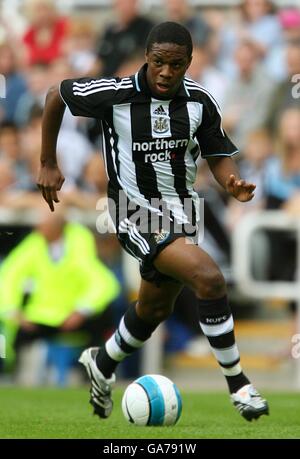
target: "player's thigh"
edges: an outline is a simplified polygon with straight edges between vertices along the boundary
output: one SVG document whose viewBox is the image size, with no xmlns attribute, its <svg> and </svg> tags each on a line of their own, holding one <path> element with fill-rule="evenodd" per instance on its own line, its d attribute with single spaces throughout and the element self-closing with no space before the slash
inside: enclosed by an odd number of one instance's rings
<svg viewBox="0 0 300 459">
<path fill-rule="evenodd" d="M 142 279 L 138 297 L 137 312 L 140 317 L 148 321 L 159 322 L 165 319 L 172 313 L 175 301 L 183 287 L 182 283 L 170 281 L 161 282 L 159 286 L 151 282 Z"/>
<path fill-rule="evenodd" d="M 212 258 L 202 249 L 198 246 L 190 243 L 183 237 L 175 240 L 161 251 L 154 261 L 154 265 L 158 271 L 175 279 L 194 290 L 197 296 L 201 298 L 214 298 L 222 296 L 226 293 L 226 287 L 224 278 L 218 266 Z"/>
</svg>

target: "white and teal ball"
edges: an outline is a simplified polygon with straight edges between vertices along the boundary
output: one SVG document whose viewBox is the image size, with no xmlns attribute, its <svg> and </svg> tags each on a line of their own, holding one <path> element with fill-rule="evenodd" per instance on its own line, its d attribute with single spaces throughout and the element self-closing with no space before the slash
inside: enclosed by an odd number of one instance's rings
<svg viewBox="0 0 300 459">
<path fill-rule="evenodd" d="M 176 385 L 169 379 L 161 375 L 146 375 L 137 379 L 126 388 L 122 401 L 122 410 L 125 417 L 128 421 L 137 425 L 160 426 L 168 426 L 176 424 L 181 415 L 182 407 L 182 401 L 180 393 Z"/>
</svg>

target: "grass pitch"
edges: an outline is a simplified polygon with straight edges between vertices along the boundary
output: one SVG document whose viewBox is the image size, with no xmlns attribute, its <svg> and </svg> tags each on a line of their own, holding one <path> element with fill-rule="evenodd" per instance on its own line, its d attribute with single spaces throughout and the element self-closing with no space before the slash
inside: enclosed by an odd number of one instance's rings
<svg viewBox="0 0 300 459">
<path fill-rule="evenodd" d="M 96 416 L 92 416 L 92 407 L 88 403 L 89 395 L 88 388 L 82 389 L 31 389 L 5 388 L 1 387 L 0 392 L 0 438 L 23 439 L 141 439 L 202 439 L 206 438 L 223 439 L 291 439 L 300 438 L 300 413 L 299 394 L 294 393 L 264 393 L 270 404 L 270 416 L 263 416 L 259 421 L 250 423 L 241 418 L 229 401 L 228 393 L 208 393 L 182 392 L 183 408 L 182 416 L 177 425 L 170 427 L 140 427 L 132 425 L 124 419 L 121 409 L 122 389 L 116 389 L 114 393 L 114 410 L 110 418 L 105 420 L 99 420 Z"/>
</svg>

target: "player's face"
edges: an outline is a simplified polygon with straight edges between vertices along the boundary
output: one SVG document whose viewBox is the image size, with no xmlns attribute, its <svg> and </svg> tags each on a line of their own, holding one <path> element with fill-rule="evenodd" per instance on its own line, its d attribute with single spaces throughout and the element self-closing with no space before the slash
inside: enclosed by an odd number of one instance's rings
<svg viewBox="0 0 300 459">
<path fill-rule="evenodd" d="M 150 51 L 146 55 L 146 62 L 148 63 L 147 74 L 147 81 L 153 95 L 162 98 L 172 98 L 176 93 L 191 62 L 191 58 L 187 54 L 187 50 L 186 46 L 182 46 L 172 43 L 154 43 Z"/>
</svg>

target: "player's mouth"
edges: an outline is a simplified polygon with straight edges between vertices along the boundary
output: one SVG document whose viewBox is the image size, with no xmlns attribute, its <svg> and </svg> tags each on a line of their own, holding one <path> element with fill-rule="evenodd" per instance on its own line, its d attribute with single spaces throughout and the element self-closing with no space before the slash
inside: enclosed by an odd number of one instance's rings
<svg viewBox="0 0 300 459">
<path fill-rule="evenodd" d="M 162 94 L 164 94 L 170 92 L 171 88 L 172 87 L 168 84 L 164 83 L 157 82 L 159 83 L 156 83 L 156 87 L 157 91 L 158 92 Z"/>
</svg>

